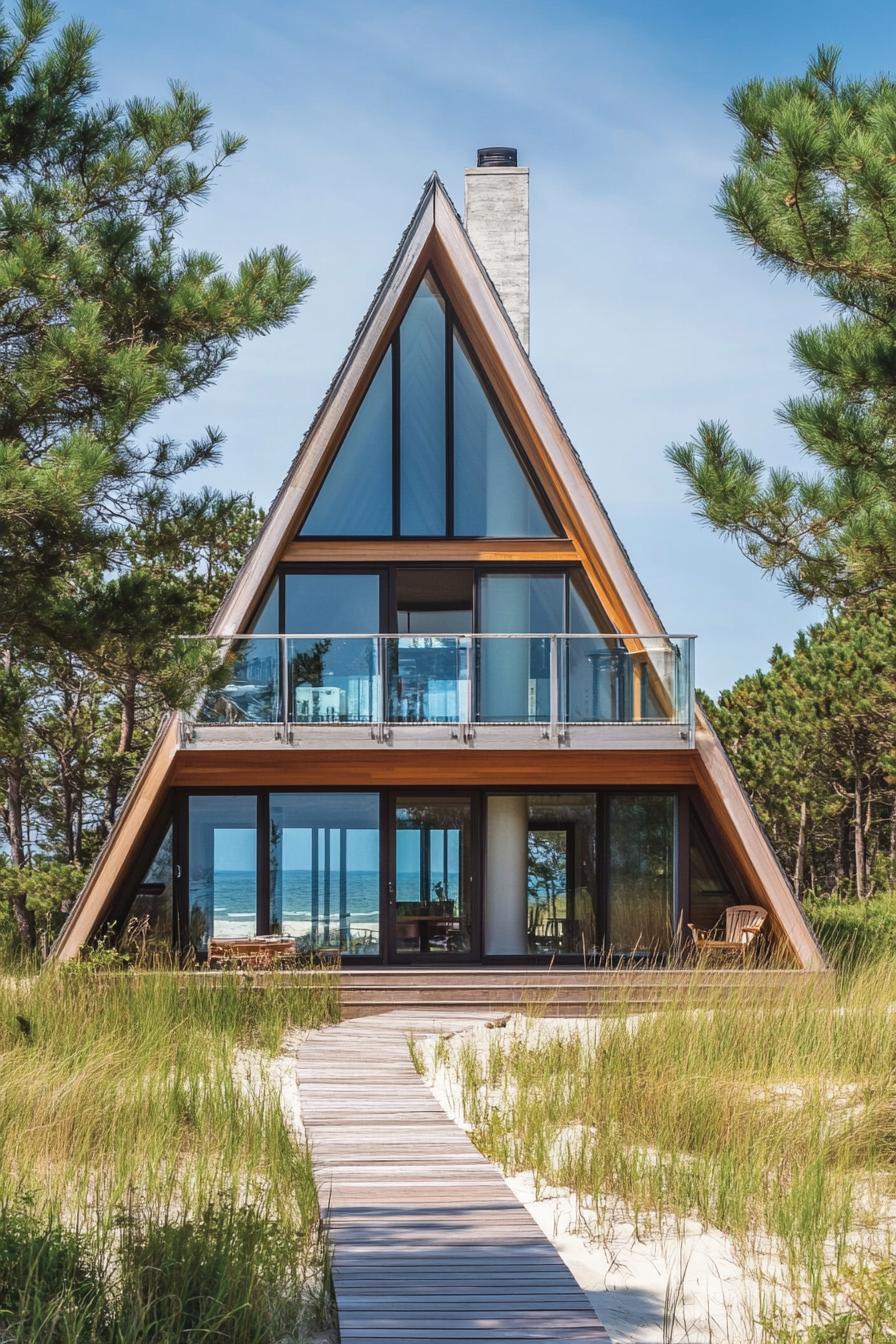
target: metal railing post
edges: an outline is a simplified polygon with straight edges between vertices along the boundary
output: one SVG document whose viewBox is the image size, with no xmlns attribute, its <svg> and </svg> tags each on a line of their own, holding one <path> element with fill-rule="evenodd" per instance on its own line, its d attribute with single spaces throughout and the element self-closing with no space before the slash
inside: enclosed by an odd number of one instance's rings
<svg viewBox="0 0 896 1344">
<path fill-rule="evenodd" d="M 285 634 L 277 636 L 280 647 L 280 655 L 279 662 L 280 666 L 281 696 L 281 703 L 283 726 L 283 739 L 285 744 L 290 742 L 290 727 L 288 669 L 288 638 Z"/>
<path fill-rule="evenodd" d="M 560 696 L 559 676 L 558 671 L 558 636 L 553 633 L 550 637 L 549 680 L 549 704 L 550 722 L 549 733 L 552 738 L 557 736 L 559 728 Z"/>
<path fill-rule="evenodd" d="M 385 736 L 385 727 L 388 717 L 389 696 L 388 677 L 388 651 L 386 638 L 380 634 L 377 638 L 377 657 L 379 690 L 378 697 L 378 720 L 375 733 L 376 739 L 382 743 Z"/>
</svg>

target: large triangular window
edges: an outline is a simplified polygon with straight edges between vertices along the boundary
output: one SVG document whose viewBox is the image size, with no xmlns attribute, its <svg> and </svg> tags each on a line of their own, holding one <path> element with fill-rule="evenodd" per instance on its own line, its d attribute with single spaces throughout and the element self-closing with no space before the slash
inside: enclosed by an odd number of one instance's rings
<svg viewBox="0 0 896 1344">
<path fill-rule="evenodd" d="M 559 534 L 493 401 L 432 272 L 427 272 L 414 294 L 301 527 L 301 537 L 547 537 Z"/>
</svg>

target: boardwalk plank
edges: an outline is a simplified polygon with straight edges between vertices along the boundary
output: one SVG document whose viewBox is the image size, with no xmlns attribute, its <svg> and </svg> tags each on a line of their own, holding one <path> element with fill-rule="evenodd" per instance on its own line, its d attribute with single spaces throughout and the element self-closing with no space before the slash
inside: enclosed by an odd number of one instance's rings
<svg viewBox="0 0 896 1344">
<path fill-rule="evenodd" d="M 437 1015 L 423 1008 L 357 1018 L 310 1034 L 297 1048 L 297 1065 L 303 1121 L 310 1144 L 320 1202 L 328 1228 L 340 1337 L 347 1344 L 474 1344 L 487 1340 L 511 1344 L 605 1344 L 609 1337 L 560 1256 L 510 1190 L 499 1171 L 480 1154 L 443 1111 L 415 1072 L 407 1041 L 495 1022 L 497 1016 L 486 1011 Z"/>
</svg>

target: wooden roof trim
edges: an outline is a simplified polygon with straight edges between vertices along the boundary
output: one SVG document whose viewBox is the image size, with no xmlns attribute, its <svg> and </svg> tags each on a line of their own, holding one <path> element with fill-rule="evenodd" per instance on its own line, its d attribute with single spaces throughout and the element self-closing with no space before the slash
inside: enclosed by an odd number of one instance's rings
<svg viewBox="0 0 896 1344">
<path fill-rule="evenodd" d="M 167 714 L 160 725 L 159 731 L 124 802 L 107 841 L 99 853 L 64 925 L 50 952 L 50 959 L 67 961 L 76 957 L 82 945 L 92 937 L 104 917 L 112 894 L 132 863 L 156 814 L 157 802 L 171 780 L 178 748 L 178 726 L 175 714 Z"/>
</svg>

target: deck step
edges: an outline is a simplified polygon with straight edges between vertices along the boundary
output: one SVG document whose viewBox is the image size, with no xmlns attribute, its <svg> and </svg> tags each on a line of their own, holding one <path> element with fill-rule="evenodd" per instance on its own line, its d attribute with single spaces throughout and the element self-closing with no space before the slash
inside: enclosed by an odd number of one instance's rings
<svg viewBox="0 0 896 1344">
<path fill-rule="evenodd" d="M 343 970 L 339 975 L 341 1009 L 345 1019 L 404 1009 L 452 1013 L 481 1010 L 506 1013 L 530 1010 L 538 1014 L 557 1016 L 588 1016 L 606 1013 L 650 1011 L 669 1001 L 695 998 L 702 1002 L 713 1002 L 730 994 L 757 1003 L 817 986 L 819 974 L 790 970 L 646 971 L 590 971 L 547 968 L 497 970 L 482 966 L 474 969 L 401 969 Z"/>
</svg>

